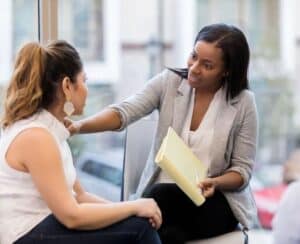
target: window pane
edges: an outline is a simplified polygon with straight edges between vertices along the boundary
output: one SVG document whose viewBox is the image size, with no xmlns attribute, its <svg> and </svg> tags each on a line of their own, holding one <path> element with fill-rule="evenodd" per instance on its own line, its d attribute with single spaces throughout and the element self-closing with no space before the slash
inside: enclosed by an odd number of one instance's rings
<svg viewBox="0 0 300 244">
<path fill-rule="evenodd" d="M 110 14 L 108 10 L 103 8 L 110 2 L 102 0 L 58 0 L 58 38 L 66 40 L 76 47 L 79 52 L 84 64 L 84 68 L 87 74 L 89 93 L 84 113 L 84 117 L 98 112 L 108 105 L 115 102 L 114 83 L 107 79 L 103 78 L 103 73 L 110 69 L 104 64 L 111 63 L 106 60 L 113 55 L 108 54 L 107 37 L 104 31 L 108 26 L 106 17 Z M 124 133 L 117 133 L 108 132 L 89 135 L 74 136 L 70 139 L 70 143 L 74 156 L 74 160 L 77 164 L 78 175 L 83 186 L 89 191 L 97 194 L 111 200 L 118 201 L 120 198 L 120 193 L 122 177 L 123 149 L 123 145 Z M 109 34 L 115 31 L 109 24 Z M 117 65 L 115 65 L 113 70 L 117 70 Z"/>
<path fill-rule="evenodd" d="M 10 76 L 14 59 L 17 52 L 20 47 L 25 43 L 29 41 L 38 40 L 38 27 L 37 0 L 1 0 L 0 17 L 0 34 L 1 38 L 0 53 L 1 53 L 0 60 L 0 84 L 3 85 L 6 83 Z"/>
<path fill-rule="evenodd" d="M 104 57 L 103 36 L 103 0 L 59 0 L 59 12 L 58 17 L 59 24 L 58 33 L 59 37 L 65 39 L 74 44 L 80 53 L 82 58 L 86 61 L 103 61 Z"/>
</svg>

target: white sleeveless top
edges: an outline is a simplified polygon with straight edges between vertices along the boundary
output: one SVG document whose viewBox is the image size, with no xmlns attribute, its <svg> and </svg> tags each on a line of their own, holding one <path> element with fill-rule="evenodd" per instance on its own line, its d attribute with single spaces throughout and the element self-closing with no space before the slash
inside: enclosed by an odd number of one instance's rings
<svg viewBox="0 0 300 244">
<path fill-rule="evenodd" d="M 181 137 L 183 140 L 190 148 L 201 162 L 209 166 L 211 161 L 211 145 L 213 138 L 214 134 L 214 130 L 217 117 L 219 110 L 220 104 L 225 98 L 225 89 L 221 88 L 216 92 L 198 128 L 194 131 L 190 130 L 193 113 L 194 108 L 195 94 L 195 89 L 193 88 L 192 92 L 192 96 L 189 105 L 187 116 L 181 133 Z M 174 180 L 169 177 L 163 170 L 161 170 L 156 180 L 156 183 L 174 183 Z"/>
<path fill-rule="evenodd" d="M 69 136 L 69 132 L 59 120 L 46 110 L 42 110 L 27 119 L 19 121 L 2 131 L 0 139 L 0 244 L 10 244 L 12 243 L 30 231 L 51 213 L 46 203 L 42 198 L 39 192 L 33 182 L 30 174 L 16 170 L 9 166 L 5 157 L 7 150 L 12 142 L 20 132 L 26 129 L 36 127 L 45 128 L 55 139 L 60 150 L 66 179 L 70 190 L 72 190 L 76 177 L 76 172 L 73 163 L 71 152 L 66 140 Z"/>
</svg>

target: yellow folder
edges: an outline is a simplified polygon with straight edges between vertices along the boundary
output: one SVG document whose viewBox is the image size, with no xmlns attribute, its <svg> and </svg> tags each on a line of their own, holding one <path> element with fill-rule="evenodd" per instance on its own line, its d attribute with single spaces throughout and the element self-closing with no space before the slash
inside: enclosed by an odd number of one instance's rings
<svg viewBox="0 0 300 244">
<path fill-rule="evenodd" d="M 195 155 L 192 151 L 176 133 L 173 128 L 169 127 L 166 135 L 156 156 L 155 161 L 175 182 L 182 191 L 198 206 L 204 203 L 205 199 L 201 193 L 201 189 L 196 185 L 207 176 L 207 166 L 200 161 Z"/>
</svg>

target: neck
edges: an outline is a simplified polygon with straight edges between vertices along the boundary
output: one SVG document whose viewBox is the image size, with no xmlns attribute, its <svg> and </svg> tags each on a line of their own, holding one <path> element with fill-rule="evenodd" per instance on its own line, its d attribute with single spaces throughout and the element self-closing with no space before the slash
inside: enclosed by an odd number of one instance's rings
<svg viewBox="0 0 300 244">
<path fill-rule="evenodd" d="M 61 106 L 51 106 L 48 108 L 46 109 L 61 122 L 63 123 L 64 121 L 65 116 L 66 118 L 65 112 L 64 114 L 63 110 Z"/>
<path fill-rule="evenodd" d="M 195 95 L 198 96 L 212 96 L 218 91 L 221 86 L 219 85 L 212 87 L 199 87 L 195 89 Z"/>
</svg>

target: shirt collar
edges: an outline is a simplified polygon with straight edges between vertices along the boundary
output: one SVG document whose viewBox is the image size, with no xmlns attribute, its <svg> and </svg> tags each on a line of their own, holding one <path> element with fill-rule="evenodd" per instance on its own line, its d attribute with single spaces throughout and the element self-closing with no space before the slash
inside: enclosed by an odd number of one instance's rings
<svg viewBox="0 0 300 244">
<path fill-rule="evenodd" d="M 67 140 L 70 136 L 70 134 L 69 132 L 62 122 L 57 119 L 54 115 L 47 110 L 46 109 L 42 109 L 39 114 L 39 116 L 42 121 L 47 127 L 51 132 L 52 132 L 58 137 L 59 141 L 63 141 Z"/>
</svg>

